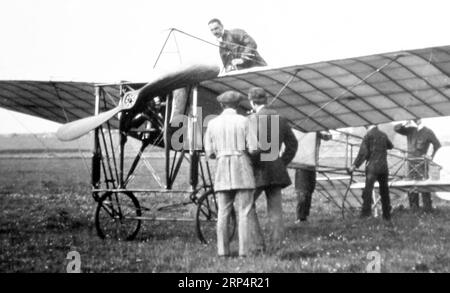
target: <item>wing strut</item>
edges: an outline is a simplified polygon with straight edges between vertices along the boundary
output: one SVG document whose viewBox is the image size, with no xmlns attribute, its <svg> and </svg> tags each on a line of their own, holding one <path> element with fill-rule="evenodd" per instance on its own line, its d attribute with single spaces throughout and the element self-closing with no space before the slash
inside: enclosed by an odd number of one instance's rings
<svg viewBox="0 0 450 293">
<path fill-rule="evenodd" d="M 164 119 L 165 119 L 164 124 L 164 138 L 165 160 L 165 165 L 166 185 L 166 189 L 170 190 L 172 187 L 172 182 L 170 174 L 170 154 L 171 144 L 170 140 L 171 136 L 169 132 L 170 126 L 170 115 L 172 106 L 173 94 L 171 93 L 167 95 L 166 100 L 165 116 Z"/>
</svg>

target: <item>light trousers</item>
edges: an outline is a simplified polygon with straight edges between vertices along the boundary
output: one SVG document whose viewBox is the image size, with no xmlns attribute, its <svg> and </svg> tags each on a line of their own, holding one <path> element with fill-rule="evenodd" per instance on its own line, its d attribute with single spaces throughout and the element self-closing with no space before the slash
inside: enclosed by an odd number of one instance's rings
<svg viewBox="0 0 450 293">
<path fill-rule="evenodd" d="M 253 243 L 251 238 L 254 233 L 252 230 L 255 226 L 256 216 L 254 201 L 254 190 L 252 189 L 221 191 L 216 192 L 218 199 L 218 210 L 217 233 L 218 256 L 230 256 L 230 233 L 229 229 L 233 207 L 235 198 L 237 202 L 238 222 L 239 254 L 241 256 L 246 256 L 251 252 Z"/>
</svg>

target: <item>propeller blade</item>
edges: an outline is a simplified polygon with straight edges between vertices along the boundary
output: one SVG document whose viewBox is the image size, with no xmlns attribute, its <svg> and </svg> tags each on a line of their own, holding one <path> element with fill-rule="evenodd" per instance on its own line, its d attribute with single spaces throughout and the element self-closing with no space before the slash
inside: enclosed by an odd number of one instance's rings
<svg viewBox="0 0 450 293">
<path fill-rule="evenodd" d="M 123 109 L 122 102 L 118 106 L 108 111 L 99 114 L 94 116 L 88 117 L 65 124 L 58 129 L 56 133 L 57 138 L 62 141 L 68 141 L 76 139 L 80 137 L 99 126 L 111 118 L 118 113 Z"/>
<path fill-rule="evenodd" d="M 110 119 L 122 110 L 133 108 L 137 104 L 141 104 L 140 101 L 184 87 L 188 85 L 195 84 L 205 80 L 214 78 L 218 76 L 220 70 L 217 65 L 193 64 L 188 64 L 177 67 L 170 70 L 157 70 L 153 71 L 150 77 L 149 83 L 139 90 L 129 92 L 125 95 L 116 108 L 109 110 L 98 115 L 85 118 L 65 124 L 58 129 L 56 135 L 59 140 L 67 141 L 76 139 L 94 129 Z"/>
</svg>

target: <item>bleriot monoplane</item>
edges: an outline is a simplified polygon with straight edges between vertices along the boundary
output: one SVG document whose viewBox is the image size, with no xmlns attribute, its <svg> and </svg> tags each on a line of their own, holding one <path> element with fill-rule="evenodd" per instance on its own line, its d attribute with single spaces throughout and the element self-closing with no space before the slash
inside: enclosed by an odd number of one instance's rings
<svg viewBox="0 0 450 293">
<path fill-rule="evenodd" d="M 188 193 L 191 202 L 197 205 L 195 221 L 199 238 L 205 242 L 209 241 L 214 229 L 207 230 L 205 224 L 215 220 L 217 207 L 208 161 L 203 157 L 201 140 L 208 121 L 203 121 L 208 115 L 220 113 L 220 106 L 216 101 L 216 96 L 228 90 L 234 90 L 246 96 L 248 89 L 255 86 L 264 88 L 270 96 L 269 105 L 288 119 L 291 126 L 299 131 L 308 132 L 370 125 L 410 119 L 444 116 L 450 116 L 450 46 L 442 46 L 300 65 L 281 67 L 260 67 L 219 75 L 219 68 L 214 65 L 195 64 L 181 66 L 172 70 L 150 72 L 148 84 L 125 82 L 114 84 L 73 82 L 6 80 L 0 81 L 0 107 L 63 123 L 56 135 L 62 140 L 72 140 L 93 131 L 94 135 L 94 147 L 92 159 L 92 195 L 97 204 L 95 220 L 98 234 L 101 238 L 113 236 L 123 239 L 134 239 L 143 220 L 156 218 L 144 215 L 149 209 L 141 205 L 136 194 L 161 193 Z M 149 145 L 164 148 L 165 160 L 164 172 L 165 180 L 162 189 L 136 188 L 132 186 L 135 171 Z M 184 160 L 189 160 L 189 190 L 177 190 L 172 187 Z M 431 188 L 435 191 L 450 191 L 450 181 L 440 182 L 410 183 L 421 188 Z M 140 142 L 140 148 L 132 161 L 128 164 L 125 155 L 127 146 L 132 137 Z M 345 171 L 345 166 L 322 166 L 320 170 L 323 174 L 338 174 Z M 242 112 L 249 110 L 249 105 L 242 103 Z M 327 181 L 328 186 L 335 184 L 339 179 Z M 349 154 L 351 145 L 347 143 L 345 153 Z"/>
</svg>

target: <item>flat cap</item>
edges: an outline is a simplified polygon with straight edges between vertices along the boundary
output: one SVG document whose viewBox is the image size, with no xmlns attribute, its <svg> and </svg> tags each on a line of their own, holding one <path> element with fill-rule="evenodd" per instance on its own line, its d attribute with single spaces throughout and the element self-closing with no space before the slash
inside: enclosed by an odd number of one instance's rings
<svg viewBox="0 0 450 293">
<path fill-rule="evenodd" d="M 254 88 L 250 88 L 248 94 L 248 99 L 252 101 L 265 103 L 267 101 L 267 97 L 266 93 L 264 89 L 259 87 L 252 87 Z"/>
<path fill-rule="evenodd" d="M 217 101 L 220 103 L 227 104 L 236 104 L 242 99 L 241 94 L 235 91 L 228 91 L 223 93 L 217 97 Z"/>
</svg>

